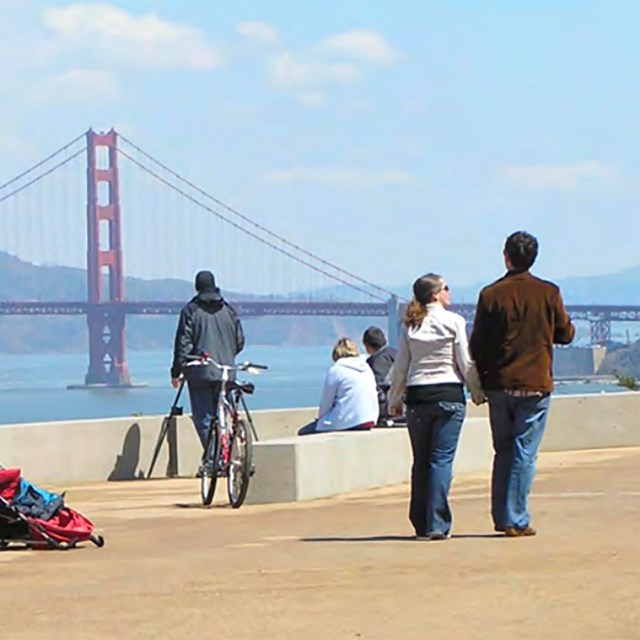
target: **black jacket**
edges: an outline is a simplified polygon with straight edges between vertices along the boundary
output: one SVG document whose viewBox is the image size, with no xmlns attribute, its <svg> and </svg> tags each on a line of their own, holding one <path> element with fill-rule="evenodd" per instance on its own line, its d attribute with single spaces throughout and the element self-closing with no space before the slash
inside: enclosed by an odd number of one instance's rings
<svg viewBox="0 0 640 640">
<path fill-rule="evenodd" d="M 187 381 L 202 380 L 218 381 L 221 377 L 221 371 L 213 365 L 185 367 L 188 355 L 207 353 L 216 362 L 229 365 L 235 363 L 235 356 L 244 348 L 244 336 L 241 323 L 232 307 L 226 303 L 217 289 L 199 293 L 182 309 L 175 337 L 174 356 L 171 371 L 171 377 L 176 378 L 183 372 Z"/>
</svg>

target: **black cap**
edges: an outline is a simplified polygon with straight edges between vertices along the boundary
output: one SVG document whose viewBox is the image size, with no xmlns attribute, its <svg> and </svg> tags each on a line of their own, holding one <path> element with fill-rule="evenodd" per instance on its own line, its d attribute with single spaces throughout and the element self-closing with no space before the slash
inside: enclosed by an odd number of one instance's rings
<svg viewBox="0 0 640 640">
<path fill-rule="evenodd" d="M 200 293 L 216 289 L 216 285 L 214 276 L 212 272 L 205 270 L 197 273 L 195 280 L 195 289 Z"/>
</svg>

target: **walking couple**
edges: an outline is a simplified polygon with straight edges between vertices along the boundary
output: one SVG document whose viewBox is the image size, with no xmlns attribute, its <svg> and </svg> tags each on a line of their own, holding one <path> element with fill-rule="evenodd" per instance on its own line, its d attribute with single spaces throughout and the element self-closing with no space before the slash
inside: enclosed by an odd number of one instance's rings
<svg viewBox="0 0 640 640">
<path fill-rule="evenodd" d="M 448 501 L 454 458 L 466 409 L 463 384 L 467 385 L 474 403 L 481 404 L 488 401 L 494 453 L 491 490 L 491 512 L 495 530 L 511 537 L 535 535 L 528 509 L 528 497 L 534 476 L 537 454 L 544 431 L 553 388 L 552 371 L 553 344 L 569 344 L 576 334 L 557 286 L 532 275 L 529 271 L 537 256 L 539 243 L 531 234 L 519 230 L 507 238 L 503 253 L 507 274 L 480 292 L 471 338 L 468 342 L 464 317 L 445 309 L 450 305 L 450 290 L 443 277 L 432 273 L 417 279 L 413 286 L 414 297 L 406 310 L 389 392 L 389 407 L 393 415 L 401 415 L 404 401 L 413 456 L 411 479 L 410 519 L 418 539 L 441 540 L 450 536 L 452 517 Z"/>
</svg>

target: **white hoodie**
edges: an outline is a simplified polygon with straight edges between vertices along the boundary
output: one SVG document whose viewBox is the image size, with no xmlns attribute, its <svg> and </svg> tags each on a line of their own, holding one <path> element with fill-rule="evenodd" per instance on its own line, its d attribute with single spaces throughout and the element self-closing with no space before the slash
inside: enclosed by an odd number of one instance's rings
<svg viewBox="0 0 640 640">
<path fill-rule="evenodd" d="M 328 371 L 324 382 L 317 426 L 317 431 L 332 431 L 348 429 L 365 423 L 377 421 L 379 409 L 375 379 L 372 371 L 363 356 L 339 358 Z"/>
</svg>

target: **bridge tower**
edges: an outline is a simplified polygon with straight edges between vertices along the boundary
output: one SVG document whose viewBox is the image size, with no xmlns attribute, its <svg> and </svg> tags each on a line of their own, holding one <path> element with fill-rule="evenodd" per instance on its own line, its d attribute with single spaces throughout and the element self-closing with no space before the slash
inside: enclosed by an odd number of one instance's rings
<svg viewBox="0 0 640 640">
<path fill-rule="evenodd" d="M 126 386 L 131 383 L 125 356 L 125 314 L 118 304 L 124 300 L 124 275 L 121 239 L 121 219 L 117 154 L 117 133 L 112 129 L 106 133 L 97 133 L 90 129 L 86 133 L 87 147 L 87 243 L 88 307 L 87 317 L 89 336 L 89 365 L 85 380 L 86 385 L 103 384 L 111 386 Z"/>
<path fill-rule="evenodd" d="M 590 342 L 592 346 L 607 346 L 611 340 L 611 323 L 609 320 L 599 317 L 599 318 L 590 318 Z"/>
<path fill-rule="evenodd" d="M 390 346 L 397 349 L 400 332 L 400 324 L 401 320 L 400 315 L 400 307 L 398 298 L 396 295 L 392 295 L 387 302 L 388 332 L 388 341 Z"/>
</svg>

